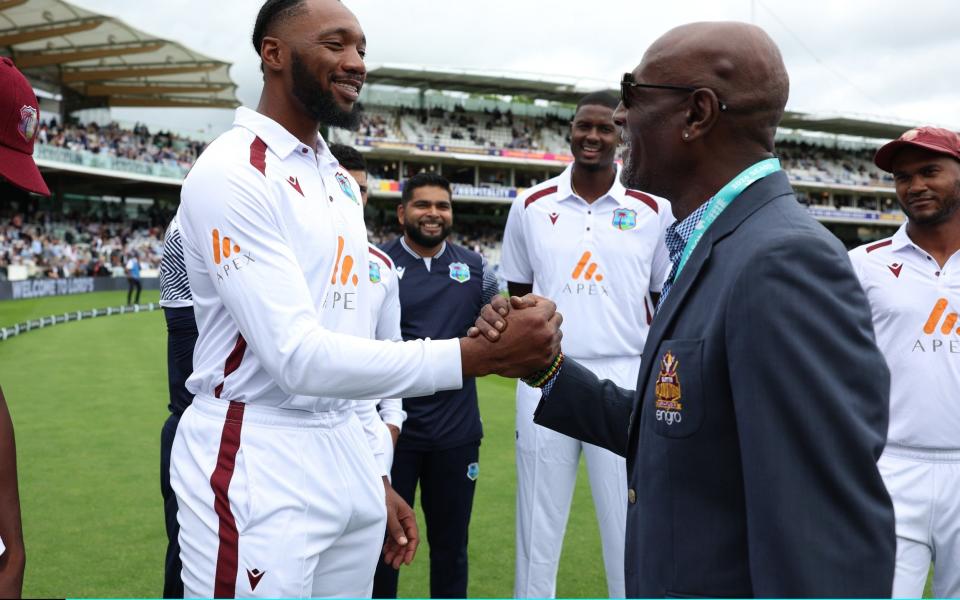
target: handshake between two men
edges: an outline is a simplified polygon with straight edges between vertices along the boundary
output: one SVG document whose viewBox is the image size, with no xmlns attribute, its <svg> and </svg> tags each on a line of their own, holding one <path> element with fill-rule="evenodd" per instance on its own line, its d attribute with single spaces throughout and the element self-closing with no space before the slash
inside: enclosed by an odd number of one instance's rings
<svg viewBox="0 0 960 600">
<path fill-rule="evenodd" d="M 548 299 L 531 293 L 521 297 L 512 297 L 508 300 L 501 296 L 495 296 L 491 302 L 483 307 L 474 327 L 470 328 L 466 338 L 461 338 L 461 357 L 464 377 L 497 374 L 502 376 L 528 378 L 549 368 L 560 353 L 562 315 L 556 311 L 556 304 Z"/>
</svg>

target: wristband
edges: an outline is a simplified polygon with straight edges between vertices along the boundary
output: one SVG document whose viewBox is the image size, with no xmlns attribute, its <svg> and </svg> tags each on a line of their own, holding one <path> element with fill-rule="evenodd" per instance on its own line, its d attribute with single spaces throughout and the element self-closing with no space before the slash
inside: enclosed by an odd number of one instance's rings
<svg viewBox="0 0 960 600">
<path fill-rule="evenodd" d="M 554 359 L 550 366 L 528 377 L 520 379 L 530 387 L 541 388 L 556 375 L 562 365 L 564 358 L 562 350 Z"/>
</svg>

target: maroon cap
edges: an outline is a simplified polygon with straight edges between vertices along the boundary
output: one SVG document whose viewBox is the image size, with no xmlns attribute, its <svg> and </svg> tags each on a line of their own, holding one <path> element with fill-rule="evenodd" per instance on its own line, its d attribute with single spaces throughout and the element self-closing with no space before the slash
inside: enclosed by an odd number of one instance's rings
<svg viewBox="0 0 960 600">
<path fill-rule="evenodd" d="M 0 176 L 20 188 L 49 197 L 50 193 L 33 159 L 34 144 L 38 129 L 40 113 L 37 98 L 30 84 L 9 58 L 0 56 L 0 99 Z"/>
<path fill-rule="evenodd" d="M 918 147 L 933 152 L 947 155 L 960 161 L 960 136 L 955 132 L 946 129 L 933 127 L 921 127 L 906 131 L 897 139 L 886 144 L 879 149 L 874 158 L 874 163 L 881 169 L 887 172 L 892 172 L 892 162 L 894 157 L 899 151 L 908 146 Z"/>
</svg>

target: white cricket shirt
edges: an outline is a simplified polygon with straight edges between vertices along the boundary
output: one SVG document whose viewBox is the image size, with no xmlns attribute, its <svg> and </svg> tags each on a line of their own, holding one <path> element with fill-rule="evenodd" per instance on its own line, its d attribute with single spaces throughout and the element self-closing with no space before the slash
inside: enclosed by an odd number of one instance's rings
<svg viewBox="0 0 960 600">
<path fill-rule="evenodd" d="M 371 304 L 372 318 L 371 323 L 372 327 L 371 336 L 378 340 L 403 341 L 400 323 L 401 309 L 399 298 L 399 287 L 397 274 L 392 261 L 387 254 L 372 244 L 368 244 L 369 252 L 368 260 L 369 278 L 372 290 L 372 299 Z M 401 428 L 406 416 L 402 406 L 402 398 L 386 398 L 379 403 L 379 415 L 383 422 Z"/>
<path fill-rule="evenodd" d="M 671 265 L 664 241 L 664 230 L 674 221 L 669 201 L 641 192 L 627 189 L 621 184 L 619 167 L 614 184 L 604 196 L 589 204 L 574 193 L 571 184 L 572 164 L 561 174 L 526 191 L 514 201 L 508 216 L 501 259 L 501 275 L 509 282 L 532 284 L 534 293 L 548 297 L 556 303 L 564 318 L 564 353 L 576 358 L 637 357 L 641 355 L 654 310 L 650 292 L 659 292 Z"/>
<path fill-rule="evenodd" d="M 237 401 L 312 412 L 349 409 L 353 400 L 425 395 L 462 386 L 459 340 L 388 342 L 371 340 L 371 286 L 367 275 L 368 249 L 358 187 L 320 139 L 316 148 L 307 147 L 277 123 L 253 110 L 239 108 L 232 129 L 215 140 L 198 159 L 184 182 L 179 215 L 185 262 L 193 296 L 199 334 L 194 356 L 194 372 L 186 383 L 189 392 Z"/>
<path fill-rule="evenodd" d="M 891 395 L 888 443 L 918 448 L 939 449 L 960 449 L 960 319 L 960 253 L 956 253 L 948 259 L 943 268 L 925 251 L 910 240 L 904 223 L 892 238 L 858 247 L 850 252 L 852 263 L 870 302 L 878 344 L 886 359 L 891 373 Z"/>
</svg>

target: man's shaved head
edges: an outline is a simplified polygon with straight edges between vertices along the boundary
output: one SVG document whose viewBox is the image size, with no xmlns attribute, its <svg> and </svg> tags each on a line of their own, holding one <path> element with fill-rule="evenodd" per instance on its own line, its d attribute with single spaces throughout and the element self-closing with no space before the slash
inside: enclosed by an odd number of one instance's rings
<svg viewBox="0 0 960 600">
<path fill-rule="evenodd" d="M 726 105 L 728 115 L 737 122 L 743 133 L 754 136 L 755 141 L 764 141 L 772 151 L 774 133 L 782 117 L 789 93 L 789 79 L 778 47 L 764 30 L 751 24 L 735 22 L 700 22 L 683 25 L 670 30 L 653 43 L 643 57 L 640 68 L 646 78 L 656 77 L 659 82 L 711 88 Z"/>
<path fill-rule="evenodd" d="M 624 135 L 629 144 L 624 159 L 623 179 L 626 186 L 664 196 L 674 202 L 674 214 L 678 217 L 714 193 L 729 179 L 754 162 L 772 155 L 776 129 L 782 117 L 789 91 L 789 80 L 780 52 L 771 38 L 761 29 L 750 24 L 733 22 L 703 22 L 688 24 L 672 29 L 655 41 L 645 53 L 638 67 L 626 77 L 622 86 L 623 102 L 615 114 L 615 121 L 624 128 Z"/>
</svg>

